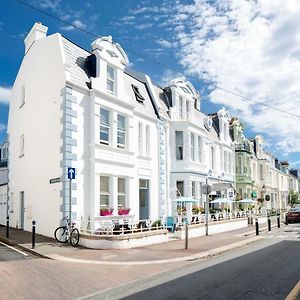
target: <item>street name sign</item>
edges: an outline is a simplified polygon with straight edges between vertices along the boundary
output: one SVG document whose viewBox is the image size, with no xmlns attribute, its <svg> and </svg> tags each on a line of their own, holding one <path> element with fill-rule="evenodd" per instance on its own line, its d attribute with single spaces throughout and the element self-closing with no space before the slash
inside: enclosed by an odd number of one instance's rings
<svg viewBox="0 0 300 300">
<path fill-rule="evenodd" d="M 75 179 L 75 168 L 70 168 L 69 166 L 68 171 L 68 179 L 70 180 Z"/>
<path fill-rule="evenodd" d="M 61 178 L 59 177 L 55 178 L 50 179 L 50 184 L 59 183 L 61 180 Z"/>
</svg>

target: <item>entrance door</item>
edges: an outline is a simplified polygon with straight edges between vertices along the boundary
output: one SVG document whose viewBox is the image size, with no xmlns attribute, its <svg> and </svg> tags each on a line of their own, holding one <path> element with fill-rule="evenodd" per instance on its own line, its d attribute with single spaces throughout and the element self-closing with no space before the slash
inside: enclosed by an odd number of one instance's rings
<svg viewBox="0 0 300 300">
<path fill-rule="evenodd" d="M 139 212 L 140 220 L 150 219 L 149 218 L 149 180 L 140 179 L 139 182 L 139 206 L 140 204 Z"/>
<path fill-rule="evenodd" d="M 24 213 L 25 209 L 24 200 L 24 191 L 21 191 L 20 194 L 20 229 L 24 229 Z"/>
</svg>

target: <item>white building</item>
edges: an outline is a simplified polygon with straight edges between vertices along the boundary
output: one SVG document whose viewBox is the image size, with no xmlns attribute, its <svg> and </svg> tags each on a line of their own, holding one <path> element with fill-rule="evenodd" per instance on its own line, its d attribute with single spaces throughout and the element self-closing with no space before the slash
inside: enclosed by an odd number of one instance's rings
<svg viewBox="0 0 300 300">
<path fill-rule="evenodd" d="M 32 220 L 37 221 L 37 232 L 51 236 L 64 217 L 68 215 L 69 185 L 67 178 L 67 167 L 76 167 L 76 178 L 72 183 L 72 218 L 77 220 L 90 219 L 99 215 L 100 209 L 111 208 L 114 214 L 118 214 L 118 208 L 123 207 L 129 208 L 136 219 L 157 218 L 161 215 L 160 208 L 161 195 L 166 193 L 165 170 L 159 159 L 164 153 L 164 149 L 158 152 L 160 131 L 164 131 L 162 122 L 158 117 L 159 104 L 154 97 L 154 88 L 149 78 L 144 75 L 138 76 L 126 69 L 128 58 L 120 45 L 112 42 L 111 37 L 97 39 L 92 44 L 92 52 L 88 52 L 69 41 L 58 33 L 46 37 L 47 27 L 36 23 L 25 39 L 25 54 L 13 87 L 8 126 L 10 148 L 9 155 L 10 170 L 9 175 L 9 196 L 12 225 L 30 231 Z"/>
<path fill-rule="evenodd" d="M 229 134 L 229 119 L 225 110 L 221 109 L 218 113 L 207 116 L 200 111 L 201 104 L 199 95 L 191 83 L 186 81 L 185 78 L 179 78 L 171 81 L 169 86 L 165 88 L 158 94 L 158 98 L 163 99 L 163 101 L 168 110 L 169 119 L 166 126 L 169 128 L 168 139 L 169 145 L 167 170 L 169 174 L 168 185 L 169 190 L 167 194 L 168 203 L 167 214 L 174 214 L 174 205 L 172 205 L 172 200 L 179 196 L 188 196 L 193 197 L 198 200 L 200 206 L 204 206 L 204 196 L 200 188 L 205 184 L 207 176 L 209 185 L 212 185 L 213 195 L 234 196 L 235 175 L 234 151 L 231 138 Z"/>
</svg>

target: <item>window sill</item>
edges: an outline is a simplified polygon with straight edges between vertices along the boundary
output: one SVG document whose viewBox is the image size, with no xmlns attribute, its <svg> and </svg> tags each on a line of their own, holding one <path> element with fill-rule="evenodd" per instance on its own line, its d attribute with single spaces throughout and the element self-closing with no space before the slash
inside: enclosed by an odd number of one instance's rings
<svg viewBox="0 0 300 300">
<path fill-rule="evenodd" d="M 95 144 L 96 148 L 103 150 L 115 152 L 129 155 L 133 155 L 135 153 L 130 151 L 129 151 L 126 149 L 119 148 L 113 147 L 112 147 L 108 145 L 97 143 Z"/>
<path fill-rule="evenodd" d="M 151 161 L 152 159 L 152 157 L 139 155 L 138 154 L 137 158 L 140 159 Z"/>
</svg>

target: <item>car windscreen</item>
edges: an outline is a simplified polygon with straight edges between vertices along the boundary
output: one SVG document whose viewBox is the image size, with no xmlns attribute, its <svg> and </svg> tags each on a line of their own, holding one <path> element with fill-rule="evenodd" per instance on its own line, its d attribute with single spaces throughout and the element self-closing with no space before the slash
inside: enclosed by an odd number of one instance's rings
<svg viewBox="0 0 300 300">
<path fill-rule="evenodd" d="M 288 211 L 293 212 L 300 212 L 300 207 L 294 207 L 296 208 L 292 208 Z"/>
</svg>

